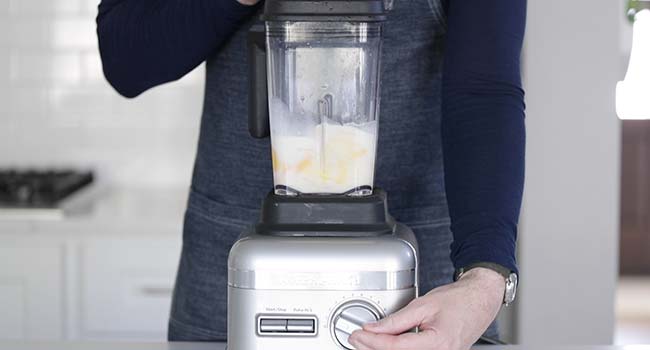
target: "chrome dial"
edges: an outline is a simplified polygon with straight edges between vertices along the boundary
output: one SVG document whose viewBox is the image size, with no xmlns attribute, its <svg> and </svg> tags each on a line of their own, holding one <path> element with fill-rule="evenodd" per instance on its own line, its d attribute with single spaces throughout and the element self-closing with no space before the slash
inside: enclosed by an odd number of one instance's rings
<svg viewBox="0 0 650 350">
<path fill-rule="evenodd" d="M 375 306 L 365 301 L 357 300 L 347 302 L 340 306 L 334 313 L 331 322 L 332 335 L 337 344 L 346 349 L 355 349 L 348 341 L 349 336 L 356 330 L 361 329 L 364 324 L 376 321 L 380 319 L 382 314 Z"/>
</svg>

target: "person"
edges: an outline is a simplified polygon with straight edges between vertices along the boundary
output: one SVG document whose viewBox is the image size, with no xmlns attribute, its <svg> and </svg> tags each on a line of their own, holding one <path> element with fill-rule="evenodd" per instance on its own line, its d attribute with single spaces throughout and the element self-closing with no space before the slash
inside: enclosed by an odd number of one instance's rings
<svg viewBox="0 0 650 350">
<path fill-rule="evenodd" d="M 350 341 L 358 349 L 468 349 L 488 328 L 488 334 L 496 335 L 495 326 L 490 327 L 504 300 L 505 280 L 499 269 L 516 272 L 515 245 L 523 187 L 525 142 L 524 97 L 520 74 L 520 57 L 526 20 L 526 0 L 395 0 L 383 31 L 381 105 L 375 184 L 389 193 L 389 209 L 395 218 L 411 227 L 419 240 L 421 296 L 396 313 L 353 334 Z M 169 323 L 168 340 L 222 340 L 226 339 L 227 281 L 227 254 L 240 232 L 256 220 L 263 196 L 273 187 L 269 140 L 249 137 L 247 124 L 248 94 L 247 28 L 257 20 L 262 7 L 258 0 L 101 0 L 97 18 L 97 32 L 105 77 L 121 95 L 132 98 L 151 88 L 180 78 L 203 62 L 207 61 L 204 104 L 196 160 L 184 223 L 183 244 Z M 468 270 L 454 283 L 455 269 Z M 419 326 L 420 333 L 403 333 L 414 326 Z"/>
</svg>

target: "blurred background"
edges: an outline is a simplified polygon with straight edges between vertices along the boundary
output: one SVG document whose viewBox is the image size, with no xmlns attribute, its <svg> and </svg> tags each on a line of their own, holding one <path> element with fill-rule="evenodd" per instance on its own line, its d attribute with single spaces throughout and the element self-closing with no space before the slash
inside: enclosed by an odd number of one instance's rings
<svg viewBox="0 0 650 350">
<path fill-rule="evenodd" d="M 0 339 L 163 340 L 181 239 L 182 217 L 194 159 L 202 101 L 204 67 L 198 68 L 180 81 L 153 89 L 133 101 L 119 97 L 104 80 L 97 48 L 94 19 L 98 0 L 0 0 L 0 196 L 52 203 L 62 194 L 84 187 L 49 210 L 0 209 Z M 518 301 L 500 314 L 503 337 L 510 342 L 533 344 L 623 344 L 650 343 L 650 122 L 618 120 L 615 113 L 615 84 L 624 77 L 631 46 L 631 26 L 625 17 L 624 0 L 530 0 L 527 38 L 523 58 L 528 110 L 527 183 L 520 228 L 519 256 L 522 282 Z M 49 197 L 35 198 L 33 188 L 46 188 Z M 18 175 L 28 178 L 32 188 L 16 184 Z"/>
</svg>

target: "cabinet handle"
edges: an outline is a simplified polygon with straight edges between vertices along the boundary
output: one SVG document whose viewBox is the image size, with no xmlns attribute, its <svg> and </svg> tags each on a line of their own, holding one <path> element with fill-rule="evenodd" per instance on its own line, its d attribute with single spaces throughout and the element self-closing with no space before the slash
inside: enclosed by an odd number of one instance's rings
<svg viewBox="0 0 650 350">
<path fill-rule="evenodd" d="M 163 297 L 170 296 L 173 292 L 173 287 L 165 286 L 145 286 L 140 288 L 140 293 L 147 296 Z"/>
</svg>

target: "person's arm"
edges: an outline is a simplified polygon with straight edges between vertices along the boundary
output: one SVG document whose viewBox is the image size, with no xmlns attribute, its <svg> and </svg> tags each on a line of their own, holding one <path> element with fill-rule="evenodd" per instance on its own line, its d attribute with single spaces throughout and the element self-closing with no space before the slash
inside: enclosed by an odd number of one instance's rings
<svg viewBox="0 0 650 350">
<path fill-rule="evenodd" d="M 521 86 L 520 69 L 520 55 L 525 28 L 526 0 L 449 0 L 447 46 L 443 71 L 443 104 L 442 135 L 446 189 L 454 239 L 451 256 L 455 267 L 464 267 L 477 262 L 494 262 L 516 272 L 515 249 L 517 225 L 523 190 L 525 137 L 524 118 L 524 94 Z M 354 332 L 349 341 L 359 350 L 429 349 L 468 350 L 494 319 L 501 306 L 504 295 L 505 279 L 495 271 L 477 267 L 469 271 L 457 282 L 438 288 L 415 300 L 403 309 L 376 323 L 365 325 L 364 330 Z M 419 333 L 407 332 L 417 325 Z"/>
<path fill-rule="evenodd" d="M 257 7 L 244 5 L 235 0 L 101 0 L 97 21 L 97 33 L 105 77 L 118 92 L 127 97 L 134 97 L 152 87 L 181 78 L 201 63 L 230 36 L 243 20 L 254 13 Z M 249 0 L 242 0 L 243 3 L 253 3 Z"/>
<path fill-rule="evenodd" d="M 478 262 L 496 263 L 516 272 L 515 251 L 517 226 L 523 191 L 525 140 L 524 112 L 525 106 L 520 74 L 520 55 L 525 30 L 526 0 L 494 0 L 490 1 L 472 0 L 451 0 L 449 4 L 448 48 L 445 58 L 442 104 L 443 111 L 442 132 L 446 191 L 454 238 L 451 257 L 456 269 Z"/>
</svg>

